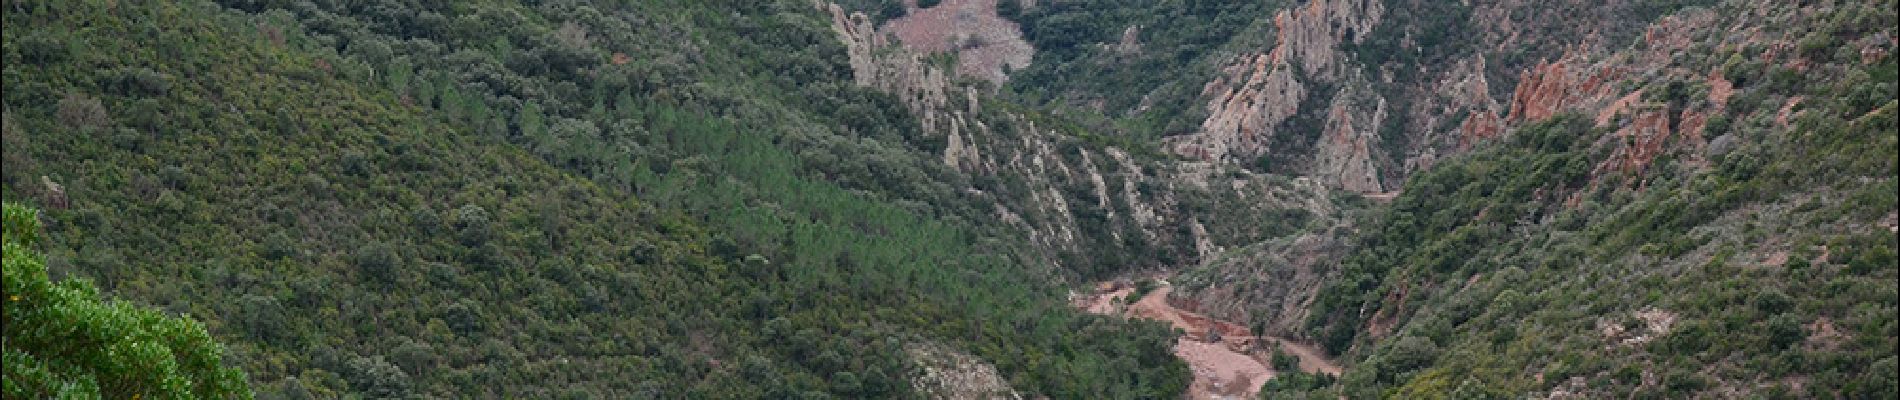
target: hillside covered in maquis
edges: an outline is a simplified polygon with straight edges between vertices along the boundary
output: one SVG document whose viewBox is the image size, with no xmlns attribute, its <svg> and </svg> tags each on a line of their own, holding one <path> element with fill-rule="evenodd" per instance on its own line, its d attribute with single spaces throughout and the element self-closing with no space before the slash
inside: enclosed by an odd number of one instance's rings
<svg viewBox="0 0 1900 400">
<path fill-rule="evenodd" d="M 4 194 L 42 209 L 44 261 L 53 281 L 87 280 L 105 295 L 201 321 L 260 397 L 744 398 L 911 397 L 917 366 L 906 361 L 906 348 L 938 342 L 989 360 L 1016 390 L 1061 398 L 1155 398 L 1181 391 L 1188 371 L 1167 353 L 1174 337 L 1158 324 L 1082 315 L 1067 308 L 1046 267 L 1033 267 L 1006 230 L 958 215 L 981 215 L 952 200 L 955 175 L 915 149 L 930 145 L 892 98 L 851 85 L 840 47 L 815 9 L 803 1 L 657 2 L 537 2 L 15 1 L 4 4 Z"/>
<path fill-rule="evenodd" d="M 1900 340 L 1900 26 L 1896 0 L 1749 1 L 1745 0 L 1041 0 L 532 0 L 13 0 L 0 2 L 0 196 L 6 200 L 6 398 L 929 398 L 1145 399 L 1187 397 L 1470 399 L 1541 398 L 1896 398 Z"/>
</svg>

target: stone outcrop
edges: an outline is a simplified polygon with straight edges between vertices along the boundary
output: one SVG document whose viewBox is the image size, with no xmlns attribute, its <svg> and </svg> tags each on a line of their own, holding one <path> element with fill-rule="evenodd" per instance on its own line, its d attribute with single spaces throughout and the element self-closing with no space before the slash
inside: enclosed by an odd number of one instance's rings
<svg viewBox="0 0 1900 400">
<path fill-rule="evenodd" d="M 1420 89 L 1408 89 L 1396 95 L 1415 99 L 1406 106 L 1398 106 L 1388 112 L 1412 122 L 1389 134 L 1396 134 L 1409 145 L 1404 148 L 1385 150 L 1398 152 L 1386 155 L 1403 167 L 1384 171 L 1389 187 L 1395 187 L 1413 172 L 1434 166 L 1441 155 L 1454 155 L 1468 150 L 1486 141 L 1504 135 L 1507 125 L 1503 117 L 1505 109 L 1493 96 L 1491 80 L 1487 74 L 1490 64 L 1487 57 L 1481 54 L 1475 57 L 1458 61 L 1447 70 L 1426 79 L 1427 84 Z"/>
<path fill-rule="evenodd" d="M 1139 26 L 1130 26 L 1125 28 L 1118 43 L 1113 48 L 1116 52 L 1126 54 L 1139 52 L 1141 49 L 1140 34 L 1141 30 Z"/>
<path fill-rule="evenodd" d="M 1012 400 L 1023 399 L 1022 395 L 1013 390 L 993 365 L 982 359 L 948 346 L 932 342 L 911 343 L 905 347 L 905 352 L 922 373 L 913 378 L 913 386 L 927 398 L 936 399 L 958 399 Z"/>
<path fill-rule="evenodd" d="M 1301 110 L 1316 82 L 1333 82 L 1341 75 L 1346 56 L 1339 48 L 1344 43 L 1361 41 L 1379 22 L 1384 13 L 1383 2 L 1363 0 L 1315 0 L 1300 8 L 1280 11 L 1274 18 L 1276 36 L 1273 48 L 1266 53 L 1243 55 L 1203 87 L 1208 116 L 1198 133 L 1170 138 L 1166 144 L 1175 153 L 1208 161 L 1227 162 L 1245 162 L 1273 149 L 1268 148 L 1281 125 Z M 1322 152 L 1333 152 L 1315 155 L 1317 164 L 1334 170 L 1319 174 L 1321 180 L 1341 187 L 1379 187 L 1376 169 L 1358 159 L 1330 160 L 1330 156 L 1353 157 L 1361 153 L 1348 148 L 1360 137 L 1348 135 L 1339 137 L 1347 148 L 1320 146 Z M 1358 172 L 1371 172 L 1374 182 L 1368 186 Z M 1376 132 L 1378 125 L 1360 125 L 1367 132 Z M 1342 169 L 1352 169 L 1350 176 L 1335 175 Z M 1358 132 L 1348 128 L 1339 133 Z"/>
<path fill-rule="evenodd" d="M 1544 120 L 1562 112 L 1575 112 L 1593 116 L 1596 126 L 1615 129 L 1599 143 L 1610 148 L 1610 155 L 1593 168 L 1591 182 L 1593 186 L 1607 176 L 1644 173 L 1660 155 L 1679 149 L 1698 150 L 1684 152 L 1688 165 L 1699 165 L 1707 141 L 1702 132 L 1711 116 L 1722 114 L 1735 87 L 1717 71 L 1697 71 L 1667 67 L 1679 53 L 1698 42 L 1693 38 L 1716 25 L 1713 13 L 1704 10 L 1683 13 L 1663 18 L 1644 31 L 1640 51 L 1627 51 L 1601 55 L 1568 53 L 1556 60 L 1543 62 L 1525 72 L 1512 96 L 1509 122 L 1518 125 Z M 1701 98 L 1659 98 L 1673 95 L 1645 91 L 1644 86 L 1686 85 L 1692 82 L 1702 84 L 1706 91 Z M 1638 77 L 1631 71 L 1651 71 Z"/>
<path fill-rule="evenodd" d="M 1546 120 L 1569 108 L 1593 108 L 1593 103 L 1613 95 L 1610 83 L 1623 75 L 1620 68 L 1609 66 L 1593 67 L 1579 64 L 1579 57 L 1569 54 L 1555 61 L 1545 61 L 1522 73 L 1517 86 L 1511 97 L 1508 122 L 1516 124 Z"/>
<path fill-rule="evenodd" d="M 1332 182 L 1340 189 L 1362 193 L 1375 193 L 1383 191 L 1377 167 L 1374 163 L 1373 144 L 1377 139 L 1377 130 L 1386 117 L 1386 100 L 1365 90 L 1354 90 L 1364 85 L 1347 85 L 1347 89 L 1338 94 L 1329 108 L 1324 130 L 1316 146 L 1315 166 L 1312 174 L 1325 182 Z"/>
<path fill-rule="evenodd" d="M 1458 151 L 1464 151 L 1481 142 L 1501 135 L 1504 128 L 1504 121 L 1500 114 L 1501 106 L 1491 95 L 1490 81 L 1485 74 L 1488 65 L 1486 56 L 1480 55 L 1469 62 L 1461 62 L 1452 71 L 1446 80 L 1438 85 L 1439 93 L 1447 95 L 1449 100 L 1441 115 L 1449 115 L 1459 112 L 1465 113 L 1466 117 L 1460 124 L 1456 133 Z"/>
<path fill-rule="evenodd" d="M 1557 5 L 1513 0 L 1464 3 L 1469 12 L 1454 25 L 1458 36 L 1428 45 L 1451 50 L 1433 56 L 1417 36 L 1424 29 L 1445 29 L 1409 18 L 1386 24 L 1386 14 L 1411 10 L 1403 5 L 1351 0 L 1318 0 L 1274 15 L 1273 46 L 1262 52 L 1237 54 L 1202 89 L 1208 115 L 1197 132 L 1166 139 L 1166 148 L 1180 155 L 1214 162 L 1250 164 L 1263 155 L 1294 162 L 1283 167 L 1338 188 L 1358 190 L 1370 187 L 1356 168 L 1344 175 L 1345 166 L 1371 168 L 1380 188 L 1396 187 L 1411 173 L 1432 166 L 1440 158 L 1464 152 L 1521 126 L 1566 112 L 1594 113 L 1635 104 L 1611 104 L 1631 91 L 1630 81 L 1653 81 L 1655 76 L 1631 76 L 1631 71 L 1651 71 L 1671 66 L 1670 55 L 1697 41 L 1685 35 L 1707 25 L 1711 12 L 1690 10 L 1635 30 L 1617 19 L 1643 7 L 1635 2 L 1559 0 Z M 1368 34 L 1397 32 L 1397 50 L 1419 52 L 1419 58 L 1391 57 L 1416 64 L 1361 65 L 1346 45 L 1363 43 Z M 1358 90 L 1367 91 L 1388 101 L 1382 125 L 1362 125 L 1370 116 L 1352 115 L 1352 121 L 1334 118 L 1335 102 L 1314 102 Z M 1349 124 L 1372 143 L 1369 162 L 1361 162 L 1361 152 L 1347 151 L 1356 141 L 1339 127 Z M 1623 48 L 1628 39 L 1642 39 L 1646 45 L 1640 52 Z M 1295 116 L 1316 115 L 1323 126 L 1315 129 Z M 1494 62 L 1505 48 L 1534 55 L 1511 54 L 1503 64 Z M 1347 114 L 1373 113 L 1377 107 L 1365 106 Z M 1316 136 L 1321 139 L 1307 147 L 1302 140 Z M 1370 78 L 1360 83 L 1355 77 L 1361 70 Z M 1557 9 L 1589 14 L 1583 19 Z M 1468 43 L 1463 46 L 1447 45 L 1446 40 Z M 1319 129 L 1318 134 L 1296 130 Z"/>
<path fill-rule="evenodd" d="M 951 77 L 942 70 L 928 67 L 920 55 L 907 52 L 879 52 L 894 45 L 876 27 L 869 17 L 861 13 L 848 13 L 835 3 L 824 6 L 832 17 L 834 30 L 847 49 L 847 55 L 857 84 L 895 95 L 910 110 L 950 110 Z M 931 112 L 917 114 L 927 132 L 942 134 L 952 122 L 953 113 Z"/>
<path fill-rule="evenodd" d="M 1291 10 L 1283 10 L 1275 15 L 1276 35 L 1275 46 L 1269 56 L 1276 64 L 1288 62 L 1289 58 L 1298 62 L 1300 67 L 1322 79 L 1329 79 L 1336 72 L 1334 66 L 1343 64 L 1344 58 L 1340 52 L 1339 45 L 1347 42 L 1358 42 L 1380 22 L 1384 12 L 1383 2 L 1363 0 L 1312 0 L 1303 7 Z"/>
<path fill-rule="evenodd" d="M 1206 106 L 1209 114 L 1198 133 L 1168 138 L 1167 146 L 1173 151 L 1184 156 L 1209 161 L 1234 161 L 1266 151 L 1265 145 L 1278 125 L 1294 115 L 1308 95 L 1306 85 L 1298 80 L 1286 66 L 1265 54 L 1244 56 L 1244 61 L 1227 67 L 1203 88 L 1203 96 L 1210 99 Z"/>
</svg>

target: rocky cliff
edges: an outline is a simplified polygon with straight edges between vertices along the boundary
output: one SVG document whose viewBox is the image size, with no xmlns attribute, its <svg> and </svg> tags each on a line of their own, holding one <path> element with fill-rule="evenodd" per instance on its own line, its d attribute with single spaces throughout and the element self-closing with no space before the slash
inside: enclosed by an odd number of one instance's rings
<svg viewBox="0 0 1900 400">
<path fill-rule="evenodd" d="M 990 204 L 994 217 L 1018 227 L 1054 262 L 1082 275 L 1142 267 L 1154 268 L 1190 264 L 1223 248 L 1291 232 L 1289 224 L 1270 223 L 1284 218 L 1305 219 L 1324 202 L 1325 190 L 1314 181 L 1251 173 L 1217 163 L 1179 163 L 1151 152 L 1088 139 L 1099 135 L 1052 115 L 993 103 L 976 83 L 951 79 L 955 74 L 925 60 L 931 45 L 892 42 L 883 32 L 904 31 L 919 20 L 893 20 L 880 29 L 869 18 L 834 5 L 824 5 L 832 17 L 834 30 L 846 45 L 857 83 L 897 96 L 923 125 L 924 133 L 944 138 L 943 161 L 972 176 L 968 193 Z M 926 13 L 994 6 L 992 2 L 948 2 L 906 18 L 937 18 Z M 1349 126 L 1341 131 L 1343 151 L 1365 151 L 1365 138 Z M 1342 174 L 1365 170 L 1364 166 L 1341 164 Z M 982 78 L 983 70 L 965 71 Z"/>
<path fill-rule="evenodd" d="M 1197 133 L 1170 138 L 1166 146 L 1175 153 L 1204 160 L 1245 163 L 1274 150 L 1277 136 L 1306 134 L 1286 131 L 1312 128 L 1283 125 L 1300 112 L 1312 107 L 1302 107 L 1315 90 L 1323 90 L 1349 72 L 1347 54 L 1340 49 L 1343 44 L 1357 43 L 1378 24 L 1384 12 L 1384 3 L 1370 0 L 1317 0 L 1295 9 L 1279 11 L 1273 18 L 1275 39 L 1270 51 L 1241 56 L 1203 89 L 1208 116 Z M 1330 117 L 1347 111 L 1334 106 L 1340 113 L 1328 112 L 1327 135 L 1316 148 L 1321 153 L 1312 157 L 1319 166 L 1310 171 L 1322 182 L 1355 191 L 1376 192 L 1381 188 L 1360 133 L 1378 128 L 1376 123 L 1355 130 L 1347 119 Z"/>
<path fill-rule="evenodd" d="M 1377 130 L 1387 118 L 1387 103 L 1385 99 L 1367 90 L 1362 78 L 1355 76 L 1355 80 L 1349 80 L 1334 97 L 1332 103 L 1327 109 L 1323 133 L 1315 147 L 1313 174 L 1343 190 L 1361 193 L 1383 192 L 1383 187 L 1374 156 L 1377 140 Z"/>
</svg>

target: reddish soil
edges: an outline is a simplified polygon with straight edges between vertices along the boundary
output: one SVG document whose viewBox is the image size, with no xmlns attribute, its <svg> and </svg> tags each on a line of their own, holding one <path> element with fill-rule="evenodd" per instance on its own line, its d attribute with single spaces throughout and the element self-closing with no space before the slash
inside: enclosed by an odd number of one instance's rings
<svg viewBox="0 0 1900 400">
<path fill-rule="evenodd" d="M 1787 126 L 1790 122 L 1790 118 L 1798 114 L 1794 108 L 1801 103 L 1805 98 L 1804 96 L 1794 96 L 1788 100 L 1778 111 L 1775 120 L 1778 125 Z"/>
<path fill-rule="evenodd" d="M 1499 136 L 1503 131 L 1503 121 L 1493 112 L 1484 111 L 1471 114 L 1461 125 L 1460 130 L 1465 135 L 1460 138 L 1459 149 L 1469 149 L 1478 142 Z"/>
<path fill-rule="evenodd" d="M 1718 72 L 1711 75 L 1708 80 L 1710 87 L 1710 91 L 1708 94 L 1708 100 L 1716 106 L 1725 106 L 1734 93 L 1734 86 L 1732 82 L 1726 79 L 1722 73 Z"/>
<path fill-rule="evenodd" d="M 1630 106 L 1641 101 L 1644 91 L 1639 89 L 1628 94 L 1612 103 L 1599 112 L 1595 120 L 1597 126 L 1608 126 L 1610 122 L 1624 110 Z"/>
<path fill-rule="evenodd" d="M 936 6 L 925 9 L 910 9 L 906 16 L 888 21 L 879 31 L 897 36 L 904 46 L 920 53 L 930 54 L 953 52 L 958 55 L 957 71 L 960 75 L 980 78 L 999 83 L 1007 79 L 1007 71 L 1028 67 L 1035 49 L 1023 39 L 1017 24 L 1001 17 L 996 12 L 996 0 L 946 0 Z"/>
<path fill-rule="evenodd" d="M 1410 286 L 1402 283 L 1397 290 L 1389 293 L 1381 304 L 1393 305 L 1389 307 L 1382 307 L 1368 322 L 1367 332 L 1374 338 L 1382 338 L 1389 334 L 1396 324 L 1399 315 L 1404 309 L 1409 296 Z"/>
<path fill-rule="evenodd" d="M 1265 346 L 1276 344 L 1284 351 L 1300 359 L 1299 368 L 1305 372 L 1339 375 L 1342 369 L 1315 347 L 1275 337 L 1252 336 L 1243 326 L 1179 308 L 1167 300 L 1172 288 L 1164 283 L 1131 305 L 1122 300 L 1133 293 L 1133 287 L 1125 282 L 1098 284 L 1094 292 L 1076 298 L 1073 305 L 1090 313 L 1125 316 L 1164 321 L 1184 332 L 1173 349 L 1176 355 L 1190 365 L 1194 378 L 1189 389 L 1189 398 L 1197 399 L 1253 398 L 1264 383 L 1276 375 L 1268 363 L 1272 351 Z"/>
</svg>

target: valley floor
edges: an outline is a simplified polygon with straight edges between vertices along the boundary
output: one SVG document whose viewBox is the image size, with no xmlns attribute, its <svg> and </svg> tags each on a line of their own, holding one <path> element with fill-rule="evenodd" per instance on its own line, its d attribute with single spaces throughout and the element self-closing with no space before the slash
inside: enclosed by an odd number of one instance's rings
<svg viewBox="0 0 1900 400">
<path fill-rule="evenodd" d="M 1181 308 L 1167 300 L 1172 288 L 1165 279 L 1155 278 L 1156 286 L 1131 303 L 1127 299 L 1137 291 L 1136 286 L 1125 280 L 1104 282 L 1094 286 L 1091 292 L 1072 296 L 1072 305 L 1089 313 L 1149 319 L 1165 322 L 1182 332 L 1174 348 L 1174 354 L 1188 364 L 1194 376 L 1187 397 L 1193 399 L 1227 399 L 1255 397 L 1264 383 L 1277 375 L 1270 363 L 1274 346 L 1298 359 L 1298 368 L 1304 372 L 1340 375 L 1344 370 L 1315 346 L 1277 337 L 1254 335 L 1244 326 Z"/>
</svg>

